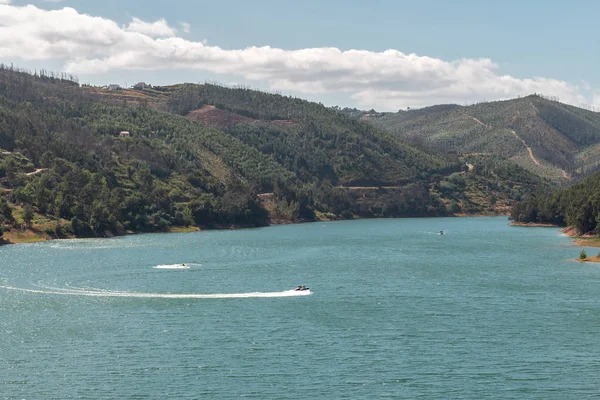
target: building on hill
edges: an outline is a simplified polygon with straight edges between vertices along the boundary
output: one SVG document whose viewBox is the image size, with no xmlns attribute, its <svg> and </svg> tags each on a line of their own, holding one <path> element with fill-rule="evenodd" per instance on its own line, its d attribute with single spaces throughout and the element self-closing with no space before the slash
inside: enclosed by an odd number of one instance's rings
<svg viewBox="0 0 600 400">
<path fill-rule="evenodd" d="M 111 84 L 107 86 L 108 90 L 122 90 L 122 87 L 120 85 L 116 84 Z"/>
<path fill-rule="evenodd" d="M 119 135 L 121 137 L 128 137 L 130 136 L 130 132 L 128 131 L 121 131 Z"/>
<path fill-rule="evenodd" d="M 133 86 L 133 89 L 137 90 L 141 90 L 149 88 L 151 88 L 151 85 L 147 84 L 144 82 L 139 82 Z"/>
</svg>

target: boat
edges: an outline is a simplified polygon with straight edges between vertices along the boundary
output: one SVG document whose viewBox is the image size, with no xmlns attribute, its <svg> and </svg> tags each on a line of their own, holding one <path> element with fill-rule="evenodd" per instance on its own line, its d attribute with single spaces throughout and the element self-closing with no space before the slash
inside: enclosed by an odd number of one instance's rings
<svg viewBox="0 0 600 400">
<path fill-rule="evenodd" d="M 293 289 L 295 291 L 306 291 L 311 289 L 303 285 L 301 285 Z"/>
<path fill-rule="evenodd" d="M 174 269 L 172 270 L 181 269 L 190 269 L 190 266 L 184 263 L 182 264 L 176 264 L 162 265 L 158 265 L 152 268 L 159 269 Z"/>
</svg>

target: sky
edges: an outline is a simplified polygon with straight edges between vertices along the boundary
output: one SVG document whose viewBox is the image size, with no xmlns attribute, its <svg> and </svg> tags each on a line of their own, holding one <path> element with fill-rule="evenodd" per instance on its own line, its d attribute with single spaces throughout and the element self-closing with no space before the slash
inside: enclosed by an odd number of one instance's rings
<svg viewBox="0 0 600 400">
<path fill-rule="evenodd" d="M 600 2 L 581 0 L 566 1 L 544 0 L 497 1 L 465 0 L 370 0 L 306 0 L 300 1 L 274 0 L 235 1 L 149 0 L 0 0 L 0 62 L 32 70 L 41 68 L 72 73 L 83 83 L 98 85 L 116 83 L 128 87 L 141 80 L 154 85 L 207 81 L 230 85 L 242 84 L 259 89 L 297 96 L 326 104 L 389 111 L 446 103 L 469 104 L 482 101 L 500 100 L 537 93 L 555 97 L 566 103 L 600 109 L 600 36 L 597 21 L 600 14 Z"/>
</svg>

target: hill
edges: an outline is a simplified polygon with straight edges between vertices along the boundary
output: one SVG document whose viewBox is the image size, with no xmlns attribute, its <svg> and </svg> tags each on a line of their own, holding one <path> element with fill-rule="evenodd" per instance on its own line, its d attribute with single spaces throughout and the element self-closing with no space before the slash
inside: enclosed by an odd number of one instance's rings
<svg viewBox="0 0 600 400">
<path fill-rule="evenodd" d="M 145 231 L 165 231 L 181 226 L 194 227 L 259 226 L 271 223 L 360 217 L 428 216 L 487 212 L 504 214 L 513 202 L 546 182 L 534 175 L 492 156 L 459 157 L 431 151 L 401 140 L 368 123 L 323 106 L 300 99 L 241 88 L 186 84 L 137 90 L 113 90 L 81 86 L 64 76 L 34 75 L 0 67 L 0 224 L 9 237 L 31 231 L 38 236 L 100 236 Z"/>
<path fill-rule="evenodd" d="M 398 137 L 434 150 L 457 154 L 493 154 L 507 158 L 540 176 L 566 181 L 589 175 L 600 168 L 600 113 L 590 111 L 546 99 L 540 96 L 534 95 L 517 99 L 477 104 L 472 106 L 444 105 L 395 113 L 375 114 L 364 118 Z"/>
<path fill-rule="evenodd" d="M 480 213 L 506 214 L 514 202 L 524 194 L 547 184 L 544 180 L 496 156 L 471 156 L 467 157 L 445 156 L 441 153 L 428 151 L 387 134 L 368 123 L 344 114 L 349 109 L 329 108 L 300 99 L 270 94 L 242 88 L 231 89 L 213 85 L 184 85 L 177 88 L 167 107 L 171 111 L 194 117 L 207 114 L 189 110 L 219 110 L 229 123 L 221 126 L 224 131 L 267 154 L 292 171 L 302 180 L 323 179 L 345 190 L 350 198 L 348 209 L 358 216 L 417 216 Z M 204 118 L 203 122 L 212 124 L 211 118 Z M 232 113 L 252 120 L 235 118 Z M 367 115 L 377 115 L 372 109 Z"/>
<path fill-rule="evenodd" d="M 243 88 L 231 89 L 213 85 L 184 85 L 177 90 L 169 101 L 169 112 L 186 115 L 208 105 L 256 120 L 252 124 L 230 123 L 225 131 L 264 153 L 273 155 L 278 162 L 297 173 L 301 179 L 307 180 L 313 177 L 326 178 L 336 185 L 393 185 L 412 180 L 420 174 L 434 171 L 455 170 L 459 167 L 456 158 L 427 152 L 404 141 L 399 141 L 366 123 L 349 118 L 321 105 L 296 98 L 266 93 Z"/>
<path fill-rule="evenodd" d="M 541 223 L 572 227 L 579 234 L 600 234 L 600 184 L 600 172 L 599 172 L 567 188 L 539 191 L 528 196 L 522 201 L 518 203 L 513 207 L 510 218 L 516 222 L 527 223 Z"/>
</svg>

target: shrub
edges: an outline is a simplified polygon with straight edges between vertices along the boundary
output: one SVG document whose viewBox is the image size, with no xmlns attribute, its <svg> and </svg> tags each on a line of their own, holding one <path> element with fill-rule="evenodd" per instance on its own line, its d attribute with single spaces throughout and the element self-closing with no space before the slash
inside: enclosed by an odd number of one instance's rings
<svg viewBox="0 0 600 400">
<path fill-rule="evenodd" d="M 343 212 L 342 210 L 341 216 L 345 219 L 352 219 L 353 217 L 353 216 L 352 212 L 348 210 L 344 210 Z"/>
<path fill-rule="evenodd" d="M 587 254 L 584 249 L 580 252 L 579 259 L 582 260 L 583 260 L 587 258 Z"/>
</svg>

